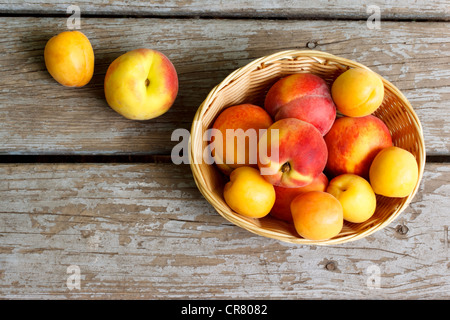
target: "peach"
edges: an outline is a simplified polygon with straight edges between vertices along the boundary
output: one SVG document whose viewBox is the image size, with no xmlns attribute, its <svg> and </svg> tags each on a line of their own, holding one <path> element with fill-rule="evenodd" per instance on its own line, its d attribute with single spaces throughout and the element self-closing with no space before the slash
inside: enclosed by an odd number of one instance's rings
<svg viewBox="0 0 450 320">
<path fill-rule="evenodd" d="M 312 191 L 298 195 L 291 203 L 291 210 L 295 228 L 299 235 L 306 239 L 313 240 L 327 240 L 339 234 L 343 226 L 343 209 L 341 204 L 335 197 L 328 193 L 319 191 Z"/>
<path fill-rule="evenodd" d="M 336 117 L 336 108 L 332 99 L 329 88 L 325 81 L 320 77 L 310 73 L 291 74 L 279 80 L 270 88 L 266 96 L 264 106 L 275 121 L 286 118 L 296 118 L 312 124 L 324 135 L 329 131 Z"/>
<path fill-rule="evenodd" d="M 275 204 L 274 204 L 270 213 L 273 216 L 279 219 L 287 221 L 292 221 L 292 216 L 290 208 L 290 205 L 293 199 L 300 194 L 312 191 L 326 191 L 328 184 L 328 179 L 324 173 L 322 173 L 317 177 L 309 184 L 303 187 L 293 188 L 287 188 L 275 186 L 274 187 L 276 195 Z"/>
<path fill-rule="evenodd" d="M 104 85 L 104 91 L 107 102 L 112 109 L 126 118 L 134 120 L 148 120 L 159 116 L 168 111 L 175 101 L 178 91 L 178 78 L 176 70 L 171 61 L 161 52 L 154 50 L 142 48 L 130 51 L 116 58 L 109 66 L 105 76 Z"/>
<path fill-rule="evenodd" d="M 359 117 L 368 115 L 374 112 L 382 103 L 384 96 L 384 86 L 380 77 L 375 73 L 367 69 L 359 68 L 354 68 L 346 71 L 336 78 L 332 85 L 331 91 L 337 110 L 344 115 L 354 117 Z"/>
<path fill-rule="evenodd" d="M 260 152 L 258 165 L 264 177 L 275 186 L 288 187 L 301 187 L 310 184 L 324 170 L 327 160 L 327 147 L 322 135 L 313 125 L 301 120 L 294 118 L 286 118 L 277 121 L 269 127 L 266 133 L 262 135 L 259 141 L 259 146 Z"/>
<path fill-rule="evenodd" d="M 326 172 L 333 177 L 346 173 L 352 173 L 361 176 L 367 180 L 368 178 L 370 166 L 374 158 L 380 150 L 393 145 L 391 135 L 388 128 L 382 120 L 372 115 L 354 118 L 352 117 L 341 117 L 336 120 L 328 134 L 324 137 L 328 150 L 328 159 L 326 167 Z"/>
<path fill-rule="evenodd" d="M 215 144 L 212 153 L 216 164 L 222 172 L 229 175 L 233 169 L 243 166 L 250 166 L 258 168 L 257 164 L 258 150 L 257 145 L 260 133 L 260 129 L 267 129 L 273 122 L 269 114 L 261 107 L 251 104 L 242 104 L 229 107 L 221 112 L 214 122 L 212 128 L 220 131 L 222 139 L 217 139 L 214 135 L 211 140 Z M 255 133 L 254 137 L 251 133 Z M 255 141 L 251 141 L 253 137 Z"/>
<path fill-rule="evenodd" d="M 44 58 L 46 67 L 51 76 L 59 83 L 65 86 L 72 87 L 81 87 L 89 83 L 93 75 L 94 69 L 94 54 L 93 49 L 89 40 L 84 34 L 78 31 L 64 31 L 50 39 L 47 43 L 44 50 Z"/>
<path fill-rule="evenodd" d="M 224 199 L 231 209 L 244 216 L 252 218 L 261 218 L 268 215 L 275 201 L 275 194 L 274 187 L 262 177 L 257 169 L 250 167 L 240 167 L 232 171 L 229 182 L 227 182 L 224 188 Z"/>
</svg>

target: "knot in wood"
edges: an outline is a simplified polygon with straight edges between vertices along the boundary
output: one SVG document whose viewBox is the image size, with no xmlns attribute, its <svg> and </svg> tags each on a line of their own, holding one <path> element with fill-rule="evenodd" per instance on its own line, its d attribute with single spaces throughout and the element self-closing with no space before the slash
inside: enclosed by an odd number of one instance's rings
<svg viewBox="0 0 450 320">
<path fill-rule="evenodd" d="M 310 49 L 314 49 L 316 46 L 317 45 L 316 42 L 312 41 L 309 41 L 306 46 Z"/>
<path fill-rule="evenodd" d="M 398 225 L 396 228 L 396 232 L 402 235 L 408 234 L 406 233 L 410 230 L 409 229 L 406 225 Z"/>
<path fill-rule="evenodd" d="M 331 261 L 329 262 L 327 262 L 325 266 L 326 269 L 330 271 L 336 270 L 336 266 L 335 262 Z"/>
</svg>

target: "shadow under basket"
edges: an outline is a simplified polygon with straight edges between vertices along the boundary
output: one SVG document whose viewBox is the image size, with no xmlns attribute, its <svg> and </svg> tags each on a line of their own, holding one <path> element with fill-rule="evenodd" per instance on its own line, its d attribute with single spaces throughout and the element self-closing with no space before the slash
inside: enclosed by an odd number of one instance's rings
<svg viewBox="0 0 450 320">
<path fill-rule="evenodd" d="M 202 155 L 210 142 L 204 140 L 205 131 L 211 127 L 214 121 L 223 109 L 237 104 L 250 103 L 262 106 L 267 91 L 277 80 L 290 74 L 309 72 L 322 77 L 330 86 L 339 75 L 348 69 L 357 67 L 370 69 L 359 63 L 323 52 L 308 50 L 288 50 L 260 58 L 234 71 L 210 92 L 196 113 L 191 130 L 190 163 L 194 179 L 201 193 L 220 215 L 234 224 L 258 235 L 290 243 L 320 245 L 339 244 L 360 239 L 385 227 L 398 217 L 409 204 L 417 192 L 423 174 L 425 162 L 425 150 L 422 127 L 418 118 L 407 99 L 394 85 L 381 77 L 384 85 L 385 95 L 382 104 L 373 114 L 384 121 L 391 133 L 394 145 L 407 150 L 415 156 L 419 167 L 419 177 L 418 182 L 411 194 L 404 198 L 390 198 L 377 195 L 377 208 L 372 217 L 365 222 L 356 224 L 345 222 L 341 232 L 333 238 L 319 241 L 306 239 L 298 235 L 293 224 L 275 218 L 269 215 L 259 219 L 247 218 L 230 209 L 223 198 L 223 188 L 227 180 L 214 164 L 206 164 Z"/>
</svg>

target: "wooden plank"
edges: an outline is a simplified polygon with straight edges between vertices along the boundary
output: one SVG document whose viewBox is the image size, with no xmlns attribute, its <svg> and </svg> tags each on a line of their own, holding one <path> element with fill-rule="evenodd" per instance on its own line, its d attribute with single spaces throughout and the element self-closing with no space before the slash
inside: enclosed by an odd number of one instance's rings
<svg viewBox="0 0 450 320">
<path fill-rule="evenodd" d="M 261 56 L 288 49 L 307 49 L 308 43 L 312 47 L 354 60 L 369 66 L 396 85 L 411 102 L 423 124 L 427 153 L 432 156 L 450 154 L 450 107 L 447 103 L 450 99 L 450 30 L 448 22 L 382 22 L 380 30 L 367 28 L 365 21 L 323 21 L 191 19 L 82 18 L 82 31 L 91 39 L 96 55 L 95 76 L 85 88 L 65 88 L 56 83 L 46 71 L 43 59 L 43 50 L 48 38 L 66 29 L 66 18 L 2 17 L 0 21 L 3 37 L 0 43 L 0 72 L 2 80 L 0 91 L 0 115 L 2 124 L 0 128 L 1 154 L 168 154 L 177 142 L 171 141 L 171 134 L 175 128 L 189 129 L 195 112 L 210 90 L 232 71 Z M 108 66 L 120 54 L 139 47 L 150 47 L 164 52 L 173 62 L 179 74 L 180 88 L 178 98 L 170 111 L 157 119 L 141 122 L 124 119 L 106 105 L 103 90 L 103 80 Z"/>
<path fill-rule="evenodd" d="M 361 240 L 329 247 L 292 245 L 255 235 L 229 223 L 216 213 L 197 190 L 188 167 L 168 164 L 38 164 L 10 165 L 2 164 L 0 170 L 0 297 L 8 299 L 37 298 L 53 299 L 116 298 L 144 299 L 195 298 L 328 299 L 450 299 L 448 212 L 450 205 L 450 164 L 427 164 L 420 190 L 409 207 L 389 226 Z M 79 267 L 81 288 L 68 288 L 73 284 L 71 266 Z"/>
<path fill-rule="evenodd" d="M 143 2 L 136 0 L 126 1 L 122 0 L 104 1 L 92 1 L 82 0 L 75 3 L 68 1 L 58 1 L 57 3 L 46 0 L 22 1 L 4 1 L 0 2 L 0 13 L 66 14 L 68 6 L 75 4 L 79 6 L 83 15 L 135 15 L 140 16 L 144 15 L 161 16 L 203 16 L 236 17 L 307 18 L 338 18 L 367 19 L 373 11 L 368 11 L 369 6 L 376 6 L 380 9 L 382 19 L 449 19 L 449 6 L 446 0 L 425 1 L 410 0 L 396 1 L 373 0 L 369 3 L 359 0 L 330 1 L 326 0 L 274 0 L 270 1 L 240 0 L 215 1 L 209 0 L 156 0 Z"/>
</svg>

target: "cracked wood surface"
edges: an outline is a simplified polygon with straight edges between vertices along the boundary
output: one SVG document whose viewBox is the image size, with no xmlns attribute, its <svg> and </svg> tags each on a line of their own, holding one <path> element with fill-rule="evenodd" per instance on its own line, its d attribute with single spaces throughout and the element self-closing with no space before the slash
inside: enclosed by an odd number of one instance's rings
<svg viewBox="0 0 450 320">
<path fill-rule="evenodd" d="M 400 217 L 387 227 L 363 239 L 337 246 L 299 246 L 261 237 L 231 224 L 214 211 L 197 189 L 187 165 L 160 164 L 1 164 L 0 169 L 0 193 L 2 197 L 0 216 L 0 291 L 3 298 L 123 298 L 129 299 L 209 298 L 316 299 L 355 298 L 384 299 L 450 299 L 448 224 L 448 209 L 450 205 L 450 166 L 446 164 L 428 164 L 418 195 Z M 80 290 L 69 290 L 66 284 L 67 268 L 73 264 L 80 268 Z M 373 269 L 380 274 L 379 288 L 372 286 Z"/>
<path fill-rule="evenodd" d="M 82 15 L 119 15 L 142 16 L 148 15 L 155 16 L 215 16 L 219 17 L 272 18 L 328 18 L 367 19 L 374 11 L 369 6 L 375 6 L 379 8 L 382 19 L 418 19 L 449 20 L 450 9 L 447 1 L 443 0 L 426 1 L 422 0 L 405 0 L 401 1 L 387 0 L 373 0 L 369 2 L 358 0 L 342 0 L 338 1 L 320 0 L 273 0 L 269 1 L 245 0 L 228 0 L 224 1 L 202 0 L 154 0 L 150 1 L 128 0 L 92 1 L 80 0 L 75 3 L 71 1 L 58 1 L 57 3 L 46 0 L 23 1 L 13 0 L 6 1 L 2 0 L 0 4 L 0 12 L 5 13 L 54 14 L 66 14 L 68 7 L 75 4 L 79 6 Z"/>
<path fill-rule="evenodd" d="M 64 88 L 51 78 L 44 65 L 43 52 L 47 39 L 66 28 L 66 18 L 2 18 L 0 22 L 4 37 L 0 43 L 0 63 L 3 82 L 0 91 L 0 115 L 3 123 L 0 129 L 0 154 L 168 154 L 178 141 L 171 141 L 171 134 L 175 128 L 189 129 L 195 112 L 210 90 L 234 70 L 259 57 L 279 51 L 295 48 L 305 48 L 308 42 L 314 43 L 316 49 L 357 61 L 373 69 L 395 85 L 405 94 L 421 119 L 424 129 L 425 143 L 428 155 L 444 155 L 450 153 L 450 130 L 447 124 L 450 120 L 450 33 L 449 22 L 383 22 L 381 30 L 369 30 L 363 21 L 296 21 L 171 19 L 169 23 L 163 19 L 82 18 L 82 30 L 90 39 L 94 48 L 96 60 L 94 77 L 85 88 Z M 109 108 L 104 99 L 103 80 L 109 64 L 122 53 L 140 47 L 150 47 L 163 51 L 173 62 L 180 77 L 180 91 L 173 107 L 161 117 L 147 121 L 131 121 L 122 117 Z"/>
<path fill-rule="evenodd" d="M 450 105 L 450 37 L 447 1 L 372 1 L 381 8 L 381 30 L 367 28 L 367 4 L 357 0 L 333 1 L 216 1 L 193 0 L 185 1 L 78 1 L 81 11 L 81 29 L 93 43 L 96 61 L 94 78 L 87 87 L 75 89 L 65 88 L 56 83 L 44 68 L 43 52 L 46 41 L 52 36 L 66 29 L 68 1 L 0 1 L 2 38 L 0 42 L 0 160 L 18 163 L 0 163 L 0 299 L 193 299 L 197 298 L 212 299 L 450 299 L 449 227 L 450 187 Z M 233 225 L 221 217 L 198 191 L 188 166 L 159 163 L 159 159 L 167 159 L 175 142 L 170 139 L 175 128 L 189 128 L 195 112 L 210 90 L 232 71 L 259 57 L 282 50 L 299 48 L 321 50 L 363 63 L 396 85 L 410 101 L 423 125 L 427 155 L 444 163 L 427 163 L 420 189 L 410 206 L 389 226 L 361 240 L 334 246 L 299 246 L 261 237 Z M 164 52 L 174 63 L 180 77 L 180 92 L 172 110 L 151 121 L 132 121 L 122 118 L 106 105 L 103 92 L 103 79 L 109 64 L 120 54 L 139 47 L 150 47 Z M 70 266 L 80 267 L 80 289 L 69 290 Z M 131 159 L 140 163 L 101 163 L 109 155 L 122 155 L 112 159 Z M 93 161 L 98 163 L 48 163 L 54 160 L 71 162 L 72 155 L 76 161 Z"/>
</svg>

